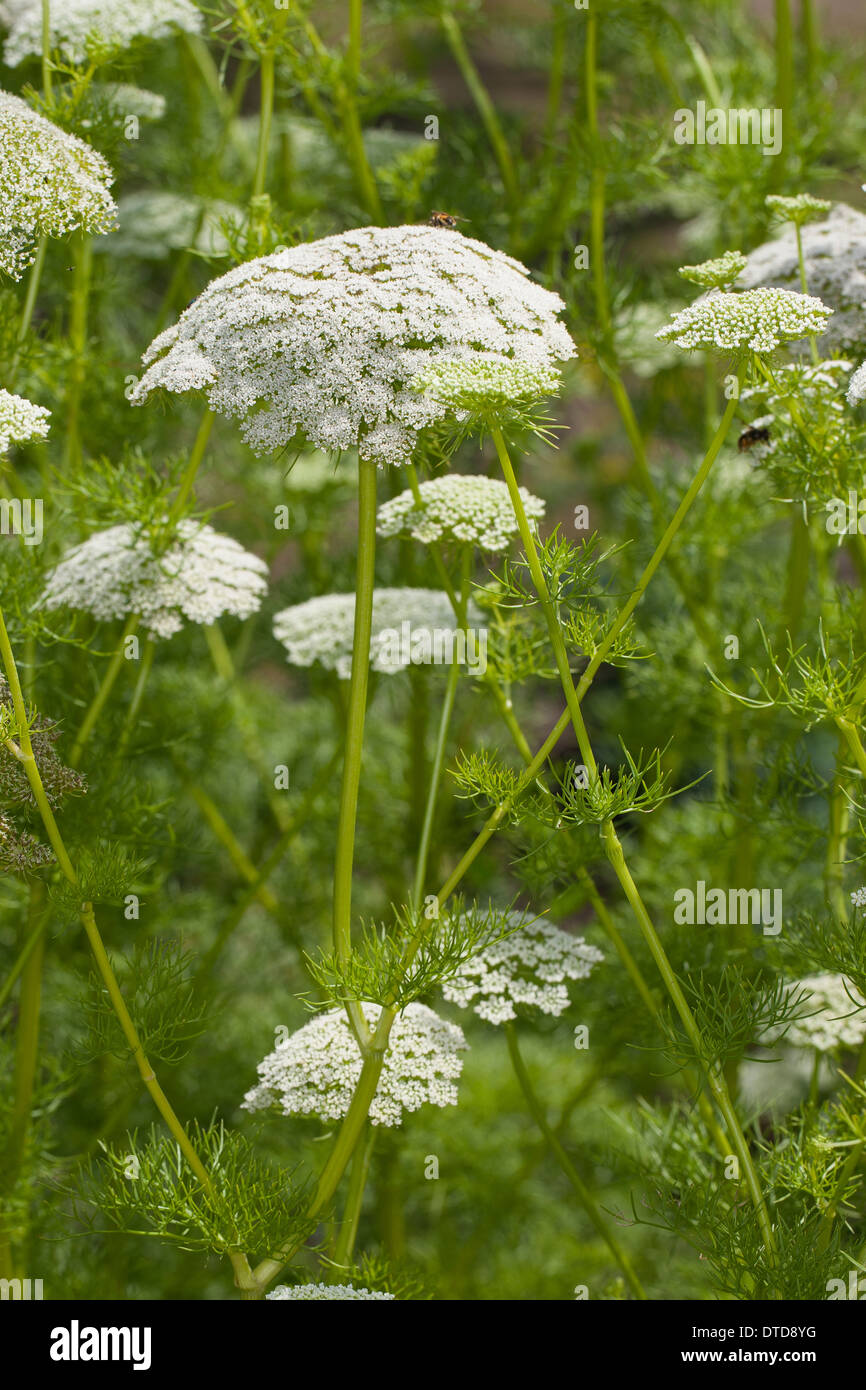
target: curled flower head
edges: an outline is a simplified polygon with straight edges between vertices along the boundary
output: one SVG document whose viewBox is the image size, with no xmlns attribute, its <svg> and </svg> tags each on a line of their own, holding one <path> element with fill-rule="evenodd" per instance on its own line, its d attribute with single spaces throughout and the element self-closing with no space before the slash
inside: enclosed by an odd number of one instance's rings
<svg viewBox="0 0 866 1390">
<path fill-rule="evenodd" d="M 18 829 L 4 814 L 0 813 L 0 873 L 25 875 L 55 861 L 53 851 L 47 846 L 41 843 L 27 831 Z"/>
<path fill-rule="evenodd" d="M 796 196 L 768 195 L 765 200 L 766 204 L 777 216 L 798 226 L 823 218 L 832 209 L 832 201 L 817 198 L 807 193 L 802 193 Z"/>
<path fill-rule="evenodd" d="M 482 476 L 451 474 L 421 483 L 419 487 L 420 501 L 408 490 L 381 505 L 378 512 L 377 531 L 383 537 L 410 536 L 425 545 L 443 540 L 457 544 L 472 544 L 489 551 L 504 550 L 518 530 L 518 524 L 506 483 Z M 545 512 L 545 503 L 521 486 L 520 491 L 527 517 L 532 521 L 541 519 Z"/>
<path fill-rule="evenodd" d="M 441 661 L 450 665 L 452 652 L 459 649 L 454 613 L 447 595 L 438 590 L 407 588 L 381 588 L 374 591 L 370 658 L 372 669 L 390 675 L 410 665 Z M 274 634 L 286 649 L 289 664 L 310 667 L 315 661 L 347 681 L 351 674 L 355 603 L 355 593 L 319 596 L 281 611 L 274 617 Z M 469 617 L 474 622 L 480 618 L 478 611 L 470 604 Z"/>
<path fill-rule="evenodd" d="M 563 301 L 531 280 L 521 263 L 477 241 L 448 230 L 412 225 L 386 228 L 364 227 L 251 260 L 213 281 L 173 326 L 153 341 L 143 360 L 149 365 L 131 399 L 139 404 L 160 387 L 169 391 L 205 390 L 213 410 L 240 420 L 244 438 L 258 453 L 272 451 L 302 437 L 327 452 L 357 447 L 364 458 L 401 465 L 411 460 L 420 430 L 449 415 L 449 408 L 411 385 L 444 361 L 466 362 L 496 354 L 539 369 L 576 355 L 572 340 L 557 317 Z"/>
<path fill-rule="evenodd" d="M 51 412 L 46 408 L 39 406 L 22 397 L 0 388 L 0 457 L 6 455 L 12 445 L 25 443 L 34 438 L 46 436 L 49 428 L 48 421 Z"/>
<path fill-rule="evenodd" d="M 153 638 L 168 638 L 180 631 L 185 621 L 209 625 L 225 614 L 246 618 L 259 609 L 267 588 L 265 563 L 233 540 L 204 525 L 185 520 L 178 526 L 176 538 L 160 553 L 154 547 L 152 535 L 130 524 L 121 524 L 97 533 L 69 551 L 49 575 L 41 601 L 47 609 L 67 607 L 91 613 L 97 620 L 111 620 L 137 613 Z"/>
<path fill-rule="evenodd" d="M 586 978 L 595 964 L 603 960 L 603 954 L 580 937 L 566 933 L 541 918 L 526 922 L 525 914 L 511 913 L 512 921 L 519 929 L 493 944 L 464 964 L 456 975 L 442 986 L 445 999 L 464 1008 L 472 1007 L 477 1015 L 489 1023 L 498 1024 L 515 1019 L 517 1006 L 532 1006 L 549 1015 L 558 1016 L 568 1008 L 570 1001 L 565 981 Z"/>
<path fill-rule="evenodd" d="M 342 1009 L 318 1015 L 273 1050 L 258 1066 L 259 1084 L 247 1093 L 241 1107 L 251 1111 L 274 1108 L 284 1115 L 313 1115 L 330 1122 L 345 1116 L 361 1073 L 362 1055 Z M 467 1046 L 462 1030 L 419 1003 L 409 1004 L 393 1023 L 377 1089 L 369 1110 L 370 1123 L 391 1127 L 400 1125 L 404 1111 L 413 1112 L 426 1103 L 442 1107 L 457 1104 L 456 1082 L 463 1068 L 460 1054 Z M 366 1003 L 361 1006 L 368 1025 L 374 1029 L 381 1011 L 380 1006 Z"/>
<path fill-rule="evenodd" d="M 832 1052 L 841 1047 L 859 1047 L 866 1038 L 866 1002 L 848 979 L 840 974 L 825 973 L 804 977 L 788 985 L 787 992 L 794 1001 L 802 999 L 804 1015 L 788 1026 L 781 1040 L 791 1045 L 816 1049 L 821 1052 Z M 771 1037 L 778 1037 L 781 1030 L 774 1030 Z"/>
<path fill-rule="evenodd" d="M 809 291 L 834 310 L 820 345 L 823 356 L 866 354 L 866 215 L 844 204 L 835 204 L 824 221 L 809 223 L 802 228 L 801 235 L 806 281 Z M 778 236 L 752 251 L 738 283 L 741 287 L 774 286 L 793 289 L 800 287 L 796 227 L 788 224 Z"/>
<path fill-rule="evenodd" d="M 379 1292 L 344 1284 L 327 1285 L 321 1283 L 293 1286 L 278 1286 L 265 1296 L 267 1300 L 393 1300 L 395 1295 L 385 1292 Z"/>
<path fill-rule="evenodd" d="M 866 361 L 852 374 L 847 393 L 847 400 L 852 407 L 866 399 Z"/>
<path fill-rule="evenodd" d="M 192 33 L 201 32 L 201 14 L 191 0 L 148 0 L 145 5 L 138 0 L 52 0 L 50 7 L 50 48 L 58 51 L 67 62 L 83 65 L 89 58 L 106 59 L 127 48 L 137 38 L 162 39 L 179 29 Z M 42 0 L 7 0 L 0 8 L 0 17 L 9 29 L 4 48 L 4 62 L 10 67 L 42 52 Z"/>
<path fill-rule="evenodd" d="M 521 361 L 497 354 L 478 354 L 468 360 L 444 361 L 421 373 L 411 383 L 415 389 L 460 421 L 481 424 L 488 422 L 504 423 L 513 418 L 526 416 L 546 398 L 557 393 L 561 386 L 561 373 L 548 364 Z"/>
<path fill-rule="evenodd" d="M 821 333 L 833 311 L 816 298 L 788 290 L 763 288 L 737 293 L 714 292 L 700 299 L 674 316 L 673 321 L 656 334 L 661 340 L 675 342 L 680 348 L 763 353 L 771 352 L 783 342 Z"/>
<path fill-rule="evenodd" d="M 59 806 L 67 796 L 86 794 L 87 786 L 84 777 L 63 763 L 54 748 L 60 734 L 57 725 L 43 715 L 37 715 L 30 725 L 30 735 L 35 759 L 47 798 L 52 806 Z M 0 803 L 14 803 L 29 807 L 36 806 L 36 800 L 24 766 L 18 757 L 5 744 L 8 732 L 0 746 Z M 0 725 L 14 734 L 17 727 L 12 696 L 5 678 L 0 675 Z"/>
<path fill-rule="evenodd" d="M 709 289 L 727 289 L 734 283 L 747 264 L 746 257 L 739 251 L 727 251 L 720 257 L 699 264 L 680 267 L 678 272 L 683 278 Z"/>
<path fill-rule="evenodd" d="M 19 280 L 35 256 L 35 242 L 40 236 L 61 237 L 79 228 L 92 233 L 106 233 L 113 225 L 116 208 L 109 190 L 114 176 L 106 160 L 82 140 L 60 129 L 16 96 L 0 91 L 0 270 Z"/>
</svg>

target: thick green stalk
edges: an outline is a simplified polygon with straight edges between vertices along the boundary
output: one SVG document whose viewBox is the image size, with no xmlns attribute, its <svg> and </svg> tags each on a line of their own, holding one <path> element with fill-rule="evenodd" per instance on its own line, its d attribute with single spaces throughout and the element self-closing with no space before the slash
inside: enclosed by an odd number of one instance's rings
<svg viewBox="0 0 866 1390">
<path fill-rule="evenodd" d="M 252 190 L 252 198 L 260 197 L 265 193 L 274 102 L 275 80 L 275 57 L 273 51 L 268 50 L 261 54 L 260 67 L 260 75 L 261 89 L 257 157 Z"/>
<path fill-rule="evenodd" d="M 344 763 L 340 803 L 334 876 L 333 907 L 333 944 L 338 963 L 345 964 L 351 952 L 351 913 L 354 848 L 369 673 L 375 562 L 377 467 L 374 461 L 359 458 L 358 540 L 352 661 Z M 348 1003 L 347 1013 L 362 1050 L 369 1042 L 369 1031 L 358 1003 Z"/>
<path fill-rule="evenodd" d="M 846 790 L 846 777 L 844 763 L 846 741 L 844 735 L 840 730 L 833 778 L 831 783 L 829 797 L 829 830 L 825 866 L 825 896 L 839 924 L 844 925 L 848 920 L 848 910 L 843 885 L 847 837 L 850 818 L 850 803 Z"/>
<path fill-rule="evenodd" d="M 367 1120 L 363 1138 L 356 1146 L 352 1162 L 344 1212 L 334 1255 L 334 1263 L 345 1270 L 351 1264 L 372 1153 L 376 1138 L 376 1130 Z"/>
<path fill-rule="evenodd" d="M 80 413 L 81 395 L 86 373 L 85 356 L 87 351 L 89 306 L 92 269 L 92 239 L 86 231 L 79 231 L 73 237 L 74 274 L 71 303 L 69 340 L 72 356 L 67 400 L 66 445 L 65 453 L 67 466 L 76 468 L 81 464 Z"/>
<path fill-rule="evenodd" d="M 32 1105 L 38 1061 L 39 1020 L 42 989 L 42 971 L 44 954 L 45 886 L 39 879 L 31 882 L 26 930 L 28 938 L 36 934 L 36 946 L 30 953 L 23 971 L 19 996 L 13 1098 L 7 1146 L 0 1158 L 0 1190 L 12 1190 L 24 1158 L 31 1121 Z"/>
<path fill-rule="evenodd" d="M 43 93 L 49 109 L 53 104 L 51 48 L 50 0 L 42 0 L 41 7 L 41 66 Z"/>
<path fill-rule="evenodd" d="M 204 456 L 215 417 L 214 412 L 206 408 L 199 425 L 186 467 L 182 476 L 178 491 L 168 515 L 167 528 L 170 532 L 182 515 L 185 505 L 194 485 L 195 479 Z"/>
<path fill-rule="evenodd" d="M 126 657 L 125 651 L 127 641 L 135 632 L 140 620 L 139 615 L 133 614 L 127 618 L 118 646 L 111 660 L 101 683 L 87 711 L 74 741 L 69 760 L 72 767 L 77 767 L 84 749 L 116 682 Z"/>
<path fill-rule="evenodd" d="M 494 106 L 466 45 L 462 31 L 453 12 L 445 2 L 440 14 L 440 19 L 446 40 L 475 104 L 498 163 L 508 203 L 513 209 L 519 201 L 519 189 L 511 153 Z"/>
<path fill-rule="evenodd" d="M 548 1121 L 542 1104 L 535 1090 L 521 1053 L 514 1022 L 506 1022 L 504 1026 L 511 1062 L 531 1115 L 545 1139 L 550 1150 L 573 1189 L 580 1203 L 598 1234 L 607 1246 L 621 1270 L 636 1299 L 645 1300 L 646 1295 L 627 1253 L 612 1234 L 596 1202 Z"/>
</svg>

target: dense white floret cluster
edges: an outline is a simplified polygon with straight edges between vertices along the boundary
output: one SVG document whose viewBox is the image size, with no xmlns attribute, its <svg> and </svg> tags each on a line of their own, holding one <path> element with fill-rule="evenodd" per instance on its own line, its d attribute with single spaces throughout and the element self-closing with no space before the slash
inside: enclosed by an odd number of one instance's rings
<svg viewBox="0 0 866 1390">
<path fill-rule="evenodd" d="M 847 400 L 852 406 L 866 399 L 866 361 L 853 374 L 850 381 L 847 394 Z"/>
<path fill-rule="evenodd" d="M 443 540 L 460 544 L 475 544 L 488 551 L 504 550 L 518 530 L 517 518 L 505 482 L 481 476 L 451 474 L 419 484 L 420 503 L 410 489 L 380 505 L 376 528 L 382 537 L 409 536 L 425 544 Z M 520 493 L 529 522 L 544 518 L 545 503 L 521 486 Z"/>
<path fill-rule="evenodd" d="M 106 160 L 82 140 L 60 129 L 16 96 L 0 90 L 0 270 L 18 280 L 35 257 L 35 243 L 40 236 L 60 237 L 80 228 L 93 233 L 107 232 L 113 226 L 116 208 L 109 190 L 114 176 Z"/>
<path fill-rule="evenodd" d="M 866 215 L 844 204 L 836 204 L 825 221 L 808 223 L 801 232 L 807 286 L 809 291 L 834 310 L 820 345 L 824 356 L 854 352 L 858 348 L 866 350 Z M 788 225 L 780 236 L 760 246 L 747 257 L 747 265 L 738 282 L 743 287 L 771 286 L 799 288 L 799 269 L 795 226 Z"/>
<path fill-rule="evenodd" d="M 679 273 L 683 278 L 708 288 L 726 289 L 732 285 L 747 264 L 746 258 L 739 250 L 728 250 L 720 257 L 697 264 L 679 267 Z"/>
<path fill-rule="evenodd" d="M 267 590 L 265 563 L 230 538 L 191 520 L 179 524 L 176 538 L 162 551 L 155 550 L 152 535 L 130 524 L 121 524 L 98 533 L 71 549 L 49 575 L 41 602 L 48 609 L 67 607 L 88 612 L 99 620 L 112 620 L 136 613 L 154 638 L 169 638 L 182 629 L 185 621 L 209 625 L 225 614 L 245 618 L 257 611 Z"/>
<path fill-rule="evenodd" d="M 802 193 L 794 196 L 776 195 L 768 195 L 765 200 L 768 207 L 780 217 L 797 225 L 823 218 L 832 209 L 832 201 L 823 199 L 819 199 L 807 193 Z"/>
<path fill-rule="evenodd" d="M 419 588 L 382 588 L 374 590 L 373 601 L 370 660 L 372 669 L 385 674 L 392 674 L 412 664 L 427 664 L 440 659 L 445 663 L 456 636 L 454 611 L 446 594 L 441 591 Z M 355 604 L 355 593 L 319 596 L 282 610 L 274 618 L 274 635 L 285 647 L 289 664 L 307 667 L 317 662 L 347 681 L 351 675 Z M 471 622 L 479 621 L 481 613 L 470 603 L 468 617 Z M 439 647 L 444 655 L 436 656 Z"/>
<path fill-rule="evenodd" d="M 866 887 L 861 887 L 853 891 L 850 895 L 852 903 L 855 907 L 866 907 Z"/>
<path fill-rule="evenodd" d="M 274 1108 L 284 1115 L 314 1115 L 326 1121 L 336 1121 L 346 1114 L 362 1070 L 361 1052 L 342 1009 L 318 1015 L 283 1042 L 258 1065 L 259 1084 L 247 1093 L 241 1107 L 251 1111 Z M 404 1111 L 413 1112 L 425 1103 L 442 1107 L 457 1104 L 457 1081 L 463 1068 L 460 1053 L 468 1047 L 461 1027 L 444 1020 L 424 1005 L 412 1003 L 396 1019 L 391 1030 L 382 1070 L 369 1113 L 371 1123 L 392 1127 L 401 1124 Z M 361 1006 L 368 1025 L 374 1030 L 381 1011 L 379 1006 L 367 1003 Z"/>
<path fill-rule="evenodd" d="M 48 421 L 50 414 L 49 410 L 4 389 L 0 389 L 0 458 L 7 453 L 11 445 L 25 443 L 34 438 L 46 436 L 49 428 Z"/>
<path fill-rule="evenodd" d="M 570 1000 L 565 981 L 586 978 L 596 964 L 603 960 L 603 954 L 580 937 L 563 931 L 541 918 L 525 923 L 525 914 L 511 913 L 511 921 L 520 928 L 487 948 L 464 964 L 453 978 L 443 985 L 444 998 L 464 1008 L 472 1007 L 477 1015 L 493 1025 L 515 1019 L 517 1005 L 532 1006 L 549 1015 L 558 1016 L 568 1008 Z"/>
<path fill-rule="evenodd" d="M 378 1292 L 343 1284 L 327 1285 L 321 1283 L 295 1286 L 278 1286 L 265 1296 L 267 1300 L 394 1300 L 395 1296 L 386 1292 Z"/>
<path fill-rule="evenodd" d="M 201 32 L 202 16 L 191 0 L 87 0 L 52 0 L 50 7 L 50 27 L 51 47 L 58 50 L 67 61 L 78 64 L 84 63 L 93 51 L 106 54 L 125 49 L 137 38 L 163 39 L 178 29 L 193 33 Z M 0 19 L 9 29 L 4 48 L 4 62 L 9 66 L 15 66 L 27 57 L 40 55 L 42 50 L 42 0 L 7 0 L 0 7 Z"/>
<path fill-rule="evenodd" d="M 138 404 L 159 388 L 174 392 L 205 389 L 212 409 L 240 420 L 243 436 L 258 453 L 279 449 L 301 436 L 326 452 L 357 447 L 363 457 L 382 463 L 404 464 L 411 459 L 419 430 L 448 416 L 448 408 L 413 385 L 443 361 L 465 362 L 494 353 L 538 369 L 576 355 L 572 340 L 557 318 L 563 301 L 531 280 L 525 267 L 499 251 L 450 230 L 411 225 L 386 228 L 364 227 L 254 259 L 213 281 L 175 324 L 154 341 L 143 358 L 148 367 L 132 398 Z"/>
<path fill-rule="evenodd" d="M 498 354 L 478 354 L 470 359 L 462 361 L 443 361 L 414 379 L 412 386 L 459 419 L 469 415 L 498 419 L 526 408 L 559 391 L 561 384 L 561 374 L 555 367 L 542 363 L 521 361 Z"/>
<path fill-rule="evenodd" d="M 822 332 L 832 311 L 817 298 L 785 289 L 761 288 L 738 293 L 718 292 L 709 294 L 675 315 L 671 323 L 658 332 L 659 339 L 673 342 L 683 349 L 771 352 L 782 343 Z"/>
<path fill-rule="evenodd" d="M 785 1043 L 830 1052 L 840 1047 L 859 1047 L 866 1038 L 866 1001 L 843 975 L 826 973 L 802 978 L 788 986 L 788 992 L 795 999 L 803 998 L 803 1012 L 809 1016 L 799 1018 L 788 1027 L 783 1039 Z"/>
</svg>

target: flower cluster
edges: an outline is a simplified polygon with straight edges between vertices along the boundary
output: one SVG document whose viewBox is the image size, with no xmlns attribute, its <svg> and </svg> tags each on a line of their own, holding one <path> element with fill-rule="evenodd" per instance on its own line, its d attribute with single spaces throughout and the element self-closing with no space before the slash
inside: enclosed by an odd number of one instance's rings
<svg viewBox="0 0 866 1390">
<path fill-rule="evenodd" d="M 519 928 L 490 946 L 464 964 L 453 978 L 443 985 L 443 997 L 465 1009 L 474 1003 L 474 1012 L 489 1023 L 496 1024 L 515 1019 L 517 1005 L 536 1007 L 545 1014 L 559 1016 L 569 1007 L 569 995 L 564 981 L 587 978 L 595 964 L 603 960 L 603 954 L 580 937 L 569 934 L 540 918 L 526 922 L 525 914 L 511 913 L 511 924 Z"/>
<path fill-rule="evenodd" d="M 107 232 L 113 225 L 116 208 L 109 190 L 114 173 L 103 157 L 78 137 L 65 132 L 15 96 L 0 90 L 0 269 L 17 280 L 35 257 L 34 243 L 39 236 L 60 237 L 80 228 L 93 233 Z"/>
<path fill-rule="evenodd" d="M 0 873 L 13 874 L 27 874 L 54 861 L 53 851 L 47 846 L 41 843 L 27 831 L 20 830 L 4 815 L 0 812 Z"/>
<path fill-rule="evenodd" d="M 65 606 L 88 612 L 100 620 L 111 620 L 137 613 L 154 638 L 168 638 L 180 631 L 185 621 L 208 625 L 227 613 L 244 619 L 258 610 L 267 588 L 265 563 L 230 538 L 196 522 L 184 521 L 178 526 L 176 538 L 161 552 L 154 547 L 154 536 L 130 524 L 121 524 L 97 533 L 68 552 L 48 577 L 42 601 L 48 610 Z"/>
<path fill-rule="evenodd" d="M 747 264 L 746 257 L 739 251 L 727 251 L 720 257 L 695 265 L 681 266 L 678 273 L 690 282 L 699 284 L 708 289 L 727 289 L 734 283 Z"/>
<path fill-rule="evenodd" d="M 12 445 L 25 443 L 34 438 L 46 436 L 49 428 L 48 423 L 51 411 L 4 389 L 0 389 L 0 457 L 6 455 Z"/>
<path fill-rule="evenodd" d="M 412 664 L 428 664 L 433 658 L 437 639 L 450 653 L 456 637 L 454 612 L 446 595 L 442 591 L 419 588 L 383 588 L 374 590 L 370 657 L 372 669 L 390 675 Z M 290 664 L 306 667 L 317 662 L 347 681 L 351 675 L 355 604 L 355 593 L 319 596 L 282 610 L 274 618 L 274 634 L 284 647 Z M 476 622 L 481 615 L 471 604 L 468 616 Z"/>
<path fill-rule="evenodd" d="M 411 382 L 413 388 L 461 420 L 470 417 L 480 420 L 503 421 L 520 412 L 525 412 L 545 398 L 558 392 L 561 386 L 561 373 L 549 364 L 523 361 L 492 353 L 478 354 L 469 360 L 445 361 L 437 363 L 429 370 L 421 373 Z"/>
<path fill-rule="evenodd" d="M 866 216 L 844 204 L 836 204 L 826 220 L 805 225 L 801 233 L 806 280 L 809 291 L 834 310 L 821 346 L 824 355 L 843 354 L 866 348 Z M 747 288 L 760 286 L 799 287 L 799 269 L 796 229 L 789 225 L 780 236 L 760 246 L 750 254 L 739 284 Z"/>
<path fill-rule="evenodd" d="M 866 361 L 854 372 L 851 378 L 847 394 L 847 400 L 852 406 L 866 399 Z"/>
<path fill-rule="evenodd" d="M 253 1111 L 275 1107 L 284 1115 L 315 1115 L 328 1122 L 345 1116 L 361 1073 L 363 1059 L 343 1009 L 319 1015 L 275 1048 L 257 1067 L 260 1083 L 246 1094 L 242 1108 Z M 457 1104 L 456 1082 L 463 1068 L 460 1054 L 467 1046 L 461 1027 L 443 1020 L 428 1007 L 413 1002 L 396 1019 L 391 1030 L 382 1071 L 369 1113 L 371 1123 L 392 1126 L 400 1125 L 404 1111 L 413 1112 L 425 1103 L 442 1107 Z M 381 1011 L 379 1006 L 365 1003 L 361 1006 L 368 1025 L 374 1029 Z"/>
<path fill-rule="evenodd" d="M 802 193 L 796 196 L 768 195 L 765 200 L 769 209 L 785 220 L 800 226 L 808 222 L 823 218 L 833 206 L 831 201 L 817 198 L 807 193 Z"/>
<path fill-rule="evenodd" d="M 782 1041 L 797 1046 L 814 1048 L 822 1052 L 831 1052 L 842 1046 L 859 1047 L 866 1038 L 866 1001 L 843 975 L 826 973 L 803 978 L 787 986 L 790 997 L 797 999 L 803 996 L 803 1010 L 808 1016 L 799 1018 L 787 1028 Z"/>
<path fill-rule="evenodd" d="M 866 907 L 866 886 L 853 890 L 850 894 L 852 905 L 856 907 Z"/>
<path fill-rule="evenodd" d="M 30 725 L 30 737 L 35 759 L 46 795 L 51 805 L 57 807 L 68 795 L 80 795 L 86 793 L 87 785 L 83 776 L 63 763 L 54 748 L 60 733 L 55 723 L 38 714 Z M 0 743 L 0 803 L 13 803 L 25 806 L 35 806 L 36 802 L 24 767 L 18 757 Z M 0 676 L 0 710 L 8 719 L 14 711 L 10 689 L 4 678 Z"/>
<path fill-rule="evenodd" d="M 534 282 L 519 262 L 479 242 L 449 230 L 411 225 L 386 228 L 363 227 L 249 261 L 212 282 L 176 323 L 153 342 L 143 359 L 149 366 L 131 399 L 140 404 L 155 390 L 206 390 L 213 410 L 240 419 L 244 438 L 260 453 L 282 448 L 300 436 L 327 452 L 357 447 L 364 458 L 400 465 L 410 461 L 420 430 L 448 416 L 448 407 L 412 386 L 443 361 L 465 362 L 494 353 L 538 369 L 576 355 L 572 340 L 556 316 L 563 301 Z"/>
<path fill-rule="evenodd" d="M 395 1296 L 386 1292 L 378 1292 L 343 1284 L 327 1285 L 321 1283 L 293 1286 L 279 1285 L 266 1295 L 266 1300 L 393 1300 Z"/>
<path fill-rule="evenodd" d="M 656 334 L 662 341 L 670 341 L 685 349 L 752 351 L 758 353 L 769 353 L 785 341 L 796 340 L 822 332 L 832 311 L 817 298 L 784 289 L 762 288 L 738 293 L 717 292 L 709 294 L 675 315 L 671 323 Z"/>
<path fill-rule="evenodd" d="M 459 544 L 475 544 L 488 551 L 504 550 L 518 530 L 517 518 L 505 482 L 481 476 L 452 474 L 421 483 L 419 487 L 420 501 L 409 490 L 385 502 L 378 509 L 377 531 L 382 537 L 409 536 L 425 544 L 446 540 Z M 544 517 L 545 503 L 521 486 L 520 493 L 527 516 L 532 522 Z"/>
<path fill-rule="evenodd" d="M 147 0 L 146 5 L 137 0 L 53 0 L 50 6 L 50 43 L 69 62 L 82 65 L 92 53 L 107 54 L 125 49 L 138 37 L 162 39 L 178 29 L 193 33 L 201 31 L 201 15 L 191 0 Z M 4 48 L 4 63 L 14 67 L 28 57 L 41 55 L 42 49 L 42 0 L 7 0 L 0 8 L 0 19 L 9 29 Z"/>
</svg>

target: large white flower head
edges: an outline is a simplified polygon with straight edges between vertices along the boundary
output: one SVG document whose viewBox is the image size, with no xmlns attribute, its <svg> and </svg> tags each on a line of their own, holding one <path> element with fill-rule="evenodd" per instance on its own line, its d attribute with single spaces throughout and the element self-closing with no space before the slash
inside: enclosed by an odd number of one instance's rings
<svg viewBox="0 0 866 1390">
<path fill-rule="evenodd" d="M 443 541 L 459 544 L 472 544 L 489 551 L 504 550 L 518 531 L 518 523 L 506 484 L 502 481 L 474 475 L 450 474 L 419 484 L 420 502 L 409 489 L 382 504 L 378 510 L 377 531 L 382 537 L 409 536 L 425 544 Z M 529 521 L 539 521 L 545 514 L 545 503 L 522 486 L 519 490 Z"/>
<path fill-rule="evenodd" d="M 155 548 L 151 534 L 130 524 L 121 524 L 97 533 L 69 551 L 49 575 L 41 601 L 47 609 L 67 607 L 88 612 L 99 620 L 113 620 L 137 613 L 153 638 L 169 638 L 181 630 L 185 621 L 209 625 L 225 614 L 245 618 L 257 611 L 267 590 L 265 563 L 233 540 L 209 527 L 189 520 L 179 523 L 176 537 L 161 552 Z"/>
<path fill-rule="evenodd" d="M 493 353 L 539 369 L 576 355 L 572 339 L 557 318 L 563 301 L 531 280 L 525 267 L 511 257 L 454 231 L 411 225 L 386 228 L 366 227 L 300 245 L 245 263 L 212 282 L 176 323 L 153 342 L 143 358 L 149 366 L 131 399 L 138 404 L 160 387 L 173 392 L 204 389 L 212 409 L 240 420 L 243 436 L 258 453 L 279 449 L 300 436 L 327 452 L 357 447 L 364 458 L 401 465 L 411 460 L 419 431 L 449 415 L 449 407 L 413 386 L 443 360 L 466 362 Z"/>
<path fill-rule="evenodd" d="M 94 0 L 50 0 L 50 40 L 52 50 L 58 50 L 66 61 L 81 65 L 91 56 L 106 58 L 127 48 L 137 38 L 163 39 L 179 29 L 192 33 L 200 32 L 202 25 L 201 13 L 190 0 Z M 7 0 L 0 8 L 0 18 L 10 29 L 4 45 L 4 61 L 9 66 L 15 66 L 27 57 L 40 55 L 42 51 L 42 0 Z"/>
<path fill-rule="evenodd" d="M 370 662 L 373 670 L 391 675 L 408 666 L 435 663 L 450 664 L 450 653 L 459 647 L 454 612 L 447 595 L 441 591 L 419 588 L 381 588 L 374 590 L 373 600 Z M 346 681 L 351 677 L 355 604 L 355 594 L 321 595 L 281 611 L 274 617 L 274 634 L 286 649 L 289 664 L 306 667 L 317 662 Z M 481 615 L 471 603 L 468 614 L 470 622 L 477 623 Z"/>
<path fill-rule="evenodd" d="M 786 1029 L 782 1042 L 796 1046 L 812 1048 L 822 1052 L 832 1052 L 841 1047 L 858 1048 L 866 1038 L 866 1002 L 852 984 L 841 974 L 824 973 L 805 977 L 787 986 L 788 995 L 795 999 L 802 999 L 804 1017 L 799 1018 Z"/>
<path fill-rule="evenodd" d="M 346 1114 L 362 1070 L 361 1053 L 342 1009 L 318 1015 L 282 1043 L 258 1065 L 259 1084 L 247 1093 L 241 1107 L 251 1111 L 275 1108 L 285 1115 L 314 1115 L 326 1121 L 336 1121 Z M 468 1046 L 461 1028 L 440 1018 L 434 1011 L 418 1003 L 410 1003 L 396 1019 L 391 1030 L 380 1079 L 368 1114 L 373 1125 L 399 1126 L 404 1112 L 413 1112 L 426 1103 L 442 1107 L 457 1104 L 457 1081 L 462 1070 L 462 1053 Z M 361 1007 L 368 1025 L 374 1030 L 381 1012 L 380 1006 L 365 1002 Z"/>
<path fill-rule="evenodd" d="M 836 204 L 824 221 L 807 223 L 801 232 L 806 281 L 809 291 L 834 310 L 820 344 L 823 356 L 844 355 L 857 349 L 866 350 L 866 215 L 844 204 Z M 762 245 L 748 255 L 747 265 L 738 282 L 742 287 L 773 286 L 785 288 L 799 288 L 799 270 L 796 228 L 789 224 L 780 236 Z"/>
<path fill-rule="evenodd" d="M 811 334 L 821 333 L 833 311 L 815 297 L 783 289 L 762 288 L 737 293 L 711 292 L 675 315 L 671 323 L 658 332 L 657 337 L 663 341 L 670 341 L 684 349 L 700 349 L 712 351 L 752 351 L 756 353 L 770 353 L 783 342 L 799 340 Z"/>
<path fill-rule="evenodd" d="M 47 408 L 37 405 L 22 397 L 0 388 L 0 457 L 4 456 L 12 445 L 25 443 L 34 438 L 47 436 L 50 412 Z"/>
<path fill-rule="evenodd" d="M 60 129 L 16 96 L 0 90 L 0 270 L 18 280 L 35 257 L 35 242 L 40 236 L 61 237 L 79 228 L 92 233 L 105 233 L 113 227 L 116 207 L 109 190 L 114 176 L 106 160 L 82 140 Z"/>
<path fill-rule="evenodd" d="M 568 1007 L 570 1000 L 565 981 L 587 978 L 596 964 L 604 959 L 602 953 L 579 937 L 564 932 L 542 918 L 527 921 L 525 913 L 510 913 L 511 923 L 519 928 L 469 959 L 454 977 L 443 985 L 444 998 L 464 1008 L 470 1008 L 485 1021 L 496 1025 L 516 1018 L 516 1006 L 533 1006 L 543 1013 L 559 1017 Z"/>
<path fill-rule="evenodd" d="M 852 376 L 848 387 L 847 400 L 852 406 L 866 400 L 866 361 L 857 369 Z"/>
<path fill-rule="evenodd" d="M 320 1283 L 294 1286 L 278 1286 L 265 1296 L 267 1300 L 274 1300 L 278 1301 L 289 1300 L 307 1301 L 312 1300 L 389 1300 L 394 1301 L 395 1295 L 385 1292 L 380 1292 L 354 1286 L 341 1284 L 327 1285 Z"/>
</svg>

